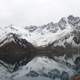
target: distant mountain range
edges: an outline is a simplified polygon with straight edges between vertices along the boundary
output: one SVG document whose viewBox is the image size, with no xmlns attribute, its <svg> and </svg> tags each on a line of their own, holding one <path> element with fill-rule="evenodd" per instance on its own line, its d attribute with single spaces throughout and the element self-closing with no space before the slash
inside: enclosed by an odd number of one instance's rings
<svg viewBox="0 0 80 80">
<path fill-rule="evenodd" d="M 72 43 L 74 47 L 76 44 L 76 46 L 79 45 L 79 41 L 80 25 L 80 19 L 79 17 L 75 17 L 71 15 L 66 18 L 65 17 L 61 18 L 59 22 L 57 23 L 55 23 L 51 22 L 45 25 L 39 26 L 32 26 L 34 25 L 23 27 L 17 27 L 12 25 L 3 27 L 0 27 L 0 42 L 2 42 L 5 38 L 9 37 L 9 34 L 16 34 L 17 36 L 18 37 L 26 40 L 36 47 L 40 47 L 38 46 L 44 47 L 49 44 L 54 43 L 52 42 L 57 42 L 61 40 L 63 40 L 64 44 L 65 42 L 69 43 Z M 6 43 L 10 41 L 7 41 L 9 40 L 5 41 Z M 59 44 L 63 46 L 65 45 L 63 44 Z M 56 45 L 60 45 L 58 44 L 60 43 L 56 44 Z M 2 43 L 1 45 L 3 45 Z M 64 40 L 65 38 L 65 41 Z M 71 41 L 72 40 L 74 41 Z"/>
</svg>

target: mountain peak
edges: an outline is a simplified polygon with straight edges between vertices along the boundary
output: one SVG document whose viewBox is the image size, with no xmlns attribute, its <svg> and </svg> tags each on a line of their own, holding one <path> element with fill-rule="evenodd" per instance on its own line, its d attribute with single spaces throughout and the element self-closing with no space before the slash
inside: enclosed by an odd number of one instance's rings
<svg viewBox="0 0 80 80">
<path fill-rule="evenodd" d="M 66 28 L 67 24 L 67 20 L 64 16 L 63 18 L 61 18 L 59 22 L 58 23 L 58 24 L 60 28 L 61 30 L 62 28 L 62 30 Z"/>
<path fill-rule="evenodd" d="M 69 15 L 71 16 L 68 16 L 68 23 L 72 25 L 72 26 L 76 26 L 76 27 L 80 26 L 80 17 L 74 17 L 73 15 Z"/>
</svg>

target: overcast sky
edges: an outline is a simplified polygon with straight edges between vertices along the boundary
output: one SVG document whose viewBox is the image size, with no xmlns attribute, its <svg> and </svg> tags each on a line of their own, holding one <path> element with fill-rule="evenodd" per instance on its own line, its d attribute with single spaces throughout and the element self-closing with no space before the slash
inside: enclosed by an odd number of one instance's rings
<svg viewBox="0 0 80 80">
<path fill-rule="evenodd" d="M 69 15 L 72 14 L 75 16 L 80 16 L 80 0 L 0 0 L 0 25 L 6 25 L 13 24 L 17 26 L 18 24 L 18 26 L 33 25 L 40 25 L 45 24 L 52 21 L 55 22 L 57 22 L 62 16 L 64 17 Z"/>
</svg>

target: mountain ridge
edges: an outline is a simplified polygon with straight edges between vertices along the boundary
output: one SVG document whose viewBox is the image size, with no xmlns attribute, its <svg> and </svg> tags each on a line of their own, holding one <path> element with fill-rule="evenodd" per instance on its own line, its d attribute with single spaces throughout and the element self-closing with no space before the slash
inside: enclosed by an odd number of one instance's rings
<svg viewBox="0 0 80 80">
<path fill-rule="evenodd" d="M 6 36 L 11 33 L 19 35 L 19 37 L 25 39 L 32 44 L 37 47 L 39 46 L 43 46 L 43 47 L 51 43 L 52 43 L 58 39 L 60 39 L 60 35 L 61 37 L 61 38 L 68 34 L 69 33 L 73 34 L 71 33 L 76 30 L 76 33 L 78 31 L 79 33 L 80 29 L 79 30 L 80 22 L 80 18 L 79 17 L 75 17 L 71 15 L 66 18 L 65 17 L 61 18 L 59 22 L 57 23 L 55 23 L 51 22 L 45 25 L 41 26 L 32 26 L 34 25 L 23 27 L 17 27 L 13 25 L 2 27 L 4 28 L 0 27 L 1 32 L 0 35 L 0 42 L 4 37 L 8 37 Z M 63 35 L 64 34 L 66 35 Z"/>
</svg>

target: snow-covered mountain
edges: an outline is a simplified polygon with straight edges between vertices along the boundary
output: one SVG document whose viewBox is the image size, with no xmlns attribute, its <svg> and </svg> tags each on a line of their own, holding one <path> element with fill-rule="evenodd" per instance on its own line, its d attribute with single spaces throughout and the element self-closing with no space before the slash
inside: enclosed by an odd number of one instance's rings
<svg viewBox="0 0 80 80">
<path fill-rule="evenodd" d="M 25 39 L 29 42 L 33 44 L 35 46 L 45 46 L 52 43 L 56 41 L 58 41 L 58 43 L 54 45 L 63 45 L 64 47 L 64 43 L 60 42 L 63 40 L 63 42 L 73 43 L 71 44 L 75 45 L 76 44 L 72 41 L 74 36 L 75 35 L 77 35 L 73 32 L 80 32 L 80 27 L 79 29 L 80 23 L 80 18 L 78 17 L 74 17 L 70 15 L 68 18 L 63 17 L 58 23 L 54 23 L 52 22 L 45 25 L 39 26 L 32 26 L 34 25 L 23 27 L 17 27 L 12 25 L 3 27 L 0 27 L 0 42 L 5 38 L 3 37 L 7 37 L 8 34 L 13 33 L 19 35 L 19 37 Z M 63 39 L 67 38 L 66 41 Z M 63 44 L 58 44 L 61 43 Z"/>
</svg>

